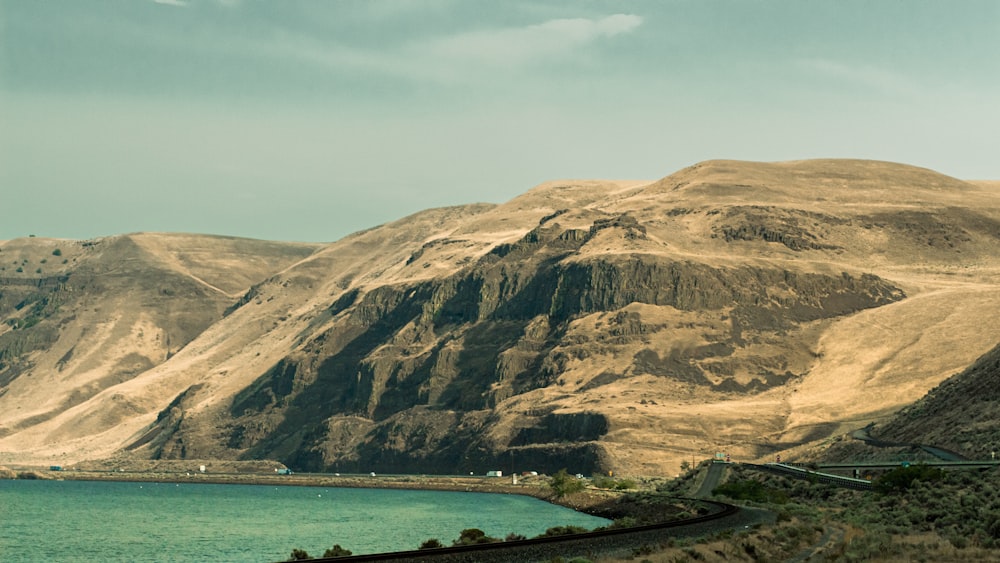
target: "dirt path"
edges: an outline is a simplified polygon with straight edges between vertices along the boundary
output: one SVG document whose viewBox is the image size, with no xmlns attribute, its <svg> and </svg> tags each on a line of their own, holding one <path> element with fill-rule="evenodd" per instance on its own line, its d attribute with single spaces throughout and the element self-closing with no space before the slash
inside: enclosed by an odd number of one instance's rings
<svg viewBox="0 0 1000 563">
<path fill-rule="evenodd" d="M 826 526 L 822 535 L 813 545 L 809 546 L 801 551 L 795 556 L 787 561 L 790 563 L 804 563 L 815 560 L 824 561 L 823 555 L 830 547 L 834 546 L 843 541 L 845 533 L 843 529 L 831 526 Z"/>
</svg>

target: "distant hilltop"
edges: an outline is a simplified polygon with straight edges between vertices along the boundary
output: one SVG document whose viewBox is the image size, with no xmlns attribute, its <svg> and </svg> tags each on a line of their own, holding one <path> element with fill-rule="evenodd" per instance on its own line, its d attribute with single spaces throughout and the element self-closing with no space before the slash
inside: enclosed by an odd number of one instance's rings
<svg viewBox="0 0 1000 563">
<path fill-rule="evenodd" d="M 965 182 L 923 168 L 877 161 L 833 160 L 763 163 L 719 160 L 699 163 L 656 181 L 561 181 L 545 183 L 503 204 L 476 204 L 428 210 L 323 245 L 186 234 L 136 233 L 83 241 L 23 238 L 0 243 L 0 464 L 67 465 L 85 460 L 273 460 L 296 471 L 463 474 L 488 470 L 673 475 L 685 460 L 725 452 L 737 461 L 789 456 L 902 409 L 997 345 L 995 324 L 1000 315 L 1000 182 Z"/>
</svg>

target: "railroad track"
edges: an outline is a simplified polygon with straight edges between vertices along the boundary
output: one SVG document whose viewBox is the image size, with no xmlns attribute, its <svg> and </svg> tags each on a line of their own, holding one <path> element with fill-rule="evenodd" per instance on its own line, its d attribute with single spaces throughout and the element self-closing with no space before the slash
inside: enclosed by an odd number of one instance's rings
<svg viewBox="0 0 1000 563">
<path fill-rule="evenodd" d="M 620 549 L 653 543 L 669 537 L 669 532 L 691 527 L 696 527 L 735 516 L 741 511 L 739 507 L 721 502 L 679 497 L 678 500 L 701 502 L 714 508 L 713 513 L 681 520 L 627 528 L 607 529 L 577 534 L 484 544 L 329 558 L 318 558 L 310 561 L 346 563 L 392 561 L 427 561 L 487 563 L 513 561 L 543 561 L 559 556 L 590 553 Z"/>
</svg>

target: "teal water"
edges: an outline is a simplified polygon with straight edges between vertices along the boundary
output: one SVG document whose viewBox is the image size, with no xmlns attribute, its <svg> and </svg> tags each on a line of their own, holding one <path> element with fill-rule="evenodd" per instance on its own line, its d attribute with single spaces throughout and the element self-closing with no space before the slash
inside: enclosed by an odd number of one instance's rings
<svg viewBox="0 0 1000 563">
<path fill-rule="evenodd" d="M 425 539 L 436 538 L 448 546 L 465 528 L 479 528 L 496 538 L 515 533 L 531 537 L 557 525 L 575 525 L 590 528 L 606 525 L 608 521 L 519 495 L 396 490 L 324 488 L 320 487 L 59 481 L 0 480 L 0 561 L 170 561 L 268 562 L 286 560 L 295 547 L 317 557 L 336 543 L 356 554 L 416 549 Z"/>
</svg>

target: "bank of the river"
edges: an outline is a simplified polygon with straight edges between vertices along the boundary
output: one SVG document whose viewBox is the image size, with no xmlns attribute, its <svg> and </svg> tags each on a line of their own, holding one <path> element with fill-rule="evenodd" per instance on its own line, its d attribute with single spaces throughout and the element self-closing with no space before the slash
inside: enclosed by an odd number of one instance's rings
<svg viewBox="0 0 1000 563">
<path fill-rule="evenodd" d="M 229 484 L 342 488 L 402 489 L 524 495 L 595 516 L 614 519 L 625 518 L 635 524 L 656 521 L 667 521 L 704 513 L 705 507 L 656 494 L 648 495 L 627 495 L 623 492 L 592 488 L 562 497 L 554 496 L 547 476 L 519 476 L 516 482 L 509 477 L 408 475 L 280 474 L 273 462 L 228 463 L 188 462 L 150 462 L 140 465 L 112 464 L 92 465 L 52 470 L 48 468 L 17 468 L 5 472 L 17 478 L 93 481 Z M 733 517 L 679 529 L 639 531 L 613 537 L 583 538 L 551 547 L 531 544 L 507 546 L 528 560 L 551 560 L 547 550 L 559 553 L 597 554 L 626 553 L 644 546 L 661 544 L 671 538 L 696 536 L 715 533 L 728 529 L 743 529 L 763 521 L 756 515 L 743 511 Z M 505 562 L 513 553 L 508 551 L 490 554 Z M 486 557 L 486 553 L 477 553 L 476 557 Z M 447 554 L 438 552 L 439 558 Z M 0 477 L 5 473 L 0 467 Z"/>
<path fill-rule="evenodd" d="M 589 529 L 607 525 L 608 521 L 525 496 L 436 491 L 230 484 L 68 480 L 0 480 L 0 503 L 3 515 L 0 527 L 0 559 L 6 563 L 37 561 L 61 561 L 69 563 L 96 561 L 147 561 L 159 563 L 197 561 L 285 561 L 293 549 L 303 549 L 316 556 L 337 543 L 359 555 L 414 550 L 431 537 L 447 544 L 460 536 L 462 529 L 477 528 L 492 537 L 522 536 L 534 538 L 554 526 L 578 526 Z"/>
<path fill-rule="evenodd" d="M 119 468 L 106 463 L 94 463 L 56 470 L 34 467 L 0 468 L 0 478 L 84 480 L 97 481 L 195 483 L 331 487 L 451 491 L 525 495 L 582 512 L 603 516 L 605 506 L 621 496 L 620 492 L 590 489 L 559 498 L 550 490 L 546 476 L 518 476 L 516 484 L 511 477 L 408 475 L 313 474 L 309 473 L 278 474 L 277 470 L 285 467 L 271 462 L 188 462 L 148 462 L 142 466 L 121 464 Z M 207 471 L 200 471 L 203 464 Z"/>
</svg>

